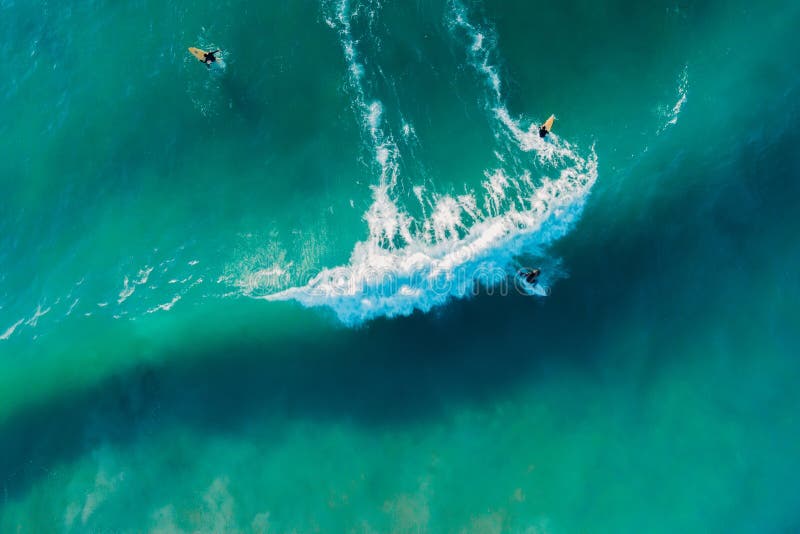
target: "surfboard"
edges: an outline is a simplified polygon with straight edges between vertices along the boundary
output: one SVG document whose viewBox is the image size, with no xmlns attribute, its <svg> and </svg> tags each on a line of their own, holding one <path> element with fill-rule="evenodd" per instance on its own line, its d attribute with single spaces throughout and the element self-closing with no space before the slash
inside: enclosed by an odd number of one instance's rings
<svg viewBox="0 0 800 534">
<path fill-rule="evenodd" d="M 194 47 L 190 47 L 189 46 L 188 51 L 201 62 L 205 62 L 205 56 L 206 52 L 200 49 Z"/>
<path fill-rule="evenodd" d="M 545 297 L 550 295 L 550 289 L 539 284 L 538 283 L 533 285 L 523 282 L 523 289 L 525 293 L 531 296 Z"/>
<path fill-rule="evenodd" d="M 552 128 L 555 119 L 555 115 L 551 115 L 545 122 L 543 126 L 546 130 L 546 131 L 550 132 Z"/>
<path fill-rule="evenodd" d="M 537 296 L 544 297 L 549 296 L 550 292 L 550 288 L 545 286 L 538 282 L 534 284 L 530 284 L 526 279 L 524 275 L 518 274 L 517 276 L 519 283 L 518 288 L 522 290 L 526 294 L 532 296 Z"/>
</svg>

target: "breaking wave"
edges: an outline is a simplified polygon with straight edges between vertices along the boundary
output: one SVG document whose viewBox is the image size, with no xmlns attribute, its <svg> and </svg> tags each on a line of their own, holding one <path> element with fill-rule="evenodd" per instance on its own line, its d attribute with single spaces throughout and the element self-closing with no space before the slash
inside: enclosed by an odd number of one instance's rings
<svg viewBox="0 0 800 534">
<path fill-rule="evenodd" d="M 520 255 L 543 258 L 548 245 L 565 235 L 576 222 L 597 176 L 597 159 L 593 148 L 583 157 L 567 142 L 552 134 L 545 140 L 540 138 L 535 123 L 514 117 L 505 105 L 504 86 L 495 58 L 497 51 L 492 28 L 471 23 L 468 10 L 458 1 L 449 3 L 446 21 L 452 38 L 463 44 L 466 62 L 483 88 L 481 97 L 497 142 L 498 167 L 484 170 L 481 188 L 462 195 L 427 194 L 422 186 L 412 187 L 424 215 L 416 217 L 400 202 L 398 192 L 401 152 L 389 128 L 383 128 L 384 103 L 368 95 L 367 73 L 357 45 L 370 35 L 354 36 L 352 21 L 356 16 L 376 17 L 380 4 L 371 1 L 352 10 L 350 0 L 323 2 L 326 24 L 337 32 L 348 70 L 348 82 L 354 109 L 361 122 L 365 147 L 370 153 L 376 176 L 370 207 L 363 216 L 369 231 L 367 239 L 355 244 L 348 263 L 312 274 L 307 284 L 260 297 L 269 300 L 295 300 L 308 307 L 328 307 L 346 325 L 356 325 L 375 318 L 408 315 L 418 310 L 425 312 L 454 298 L 462 298 L 478 290 L 505 286 L 517 268 Z M 542 276 L 542 284 L 552 284 L 559 275 L 554 269 Z"/>
</svg>

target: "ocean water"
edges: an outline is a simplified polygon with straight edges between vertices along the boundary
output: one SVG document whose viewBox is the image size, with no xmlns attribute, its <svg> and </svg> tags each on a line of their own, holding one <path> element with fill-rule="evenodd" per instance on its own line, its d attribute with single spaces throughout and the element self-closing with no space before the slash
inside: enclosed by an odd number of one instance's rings
<svg viewBox="0 0 800 534">
<path fill-rule="evenodd" d="M 799 529 L 800 302 L 798 221 L 800 117 L 800 5 L 796 2 L 692 1 L 540 3 L 521 0 L 298 0 L 291 2 L 32 2 L 0 0 L 0 39 L 7 54 L 0 99 L 0 532 L 793 532 Z M 187 46 L 222 49 L 220 63 L 207 70 L 187 53 Z M 513 275 L 526 266 L 543 268 L 541 283 L 531 296 Z M 535 125 L 556 114 L 554 134 L 540 141 Z"/>
</svg>

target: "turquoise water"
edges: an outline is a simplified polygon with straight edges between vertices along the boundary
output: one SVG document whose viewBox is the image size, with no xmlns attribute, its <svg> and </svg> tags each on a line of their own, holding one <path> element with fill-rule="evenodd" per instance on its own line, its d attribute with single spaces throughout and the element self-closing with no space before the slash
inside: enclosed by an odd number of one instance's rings
<svg viewBox="0 0 800 534">
<path fill-rule="evenodd" d="M 796 236 L 800 94 L 797 38 L 800 6 L 792 2 L 580 2 L 564 5 L 527 2 L 307 0 L 256 7 L 246 2 L 31 3 L 0 0 L 0 35 L 10 66 L 0 81 L 0 475 L 0 532 L 790 532 L 797 529 L 800 311 L 800 248 Z M 541 296 L 523 294 L 512 276 L 520 266 L 542 266 Z M 186 47 L 222 48 L 221 63 L 207 70 L 187 53 Z M 542 142 L 532 128 L 554 113 L 554 135 Z"/>
</svg>

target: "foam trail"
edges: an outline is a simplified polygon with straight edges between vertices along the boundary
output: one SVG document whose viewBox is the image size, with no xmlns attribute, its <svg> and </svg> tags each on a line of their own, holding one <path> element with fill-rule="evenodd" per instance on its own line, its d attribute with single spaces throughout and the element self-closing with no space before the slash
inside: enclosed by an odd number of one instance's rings
<svg viewBox="0 0 800 534">
<path fill-rule="evenodd" d="M 504 168 L 486 170 L 483 190 L 455 197 L 442 195 L 424 199 L 425 189 L 417 185 L 413 190 L 421 205 L 430 207 L 421 220 L 414 220 L 398 203 L 393 194 L 398 181 L 400 152 L 391 135 L 382 128 L 383 107 L 379 101 L 369 101 L 363 83 L 365 70 L 360 62 L 351 25 L 350 2 L 341 0 L 336 5 L 335 15 L 326 18 L 326 23 L 338 33 L 348 68 L 355 109 L 361 118 L 367 146 L 372 150 L 379 177 L 372 189 L 372 204 L 364 216 L 370 237 L 355 245 L 348 265 L 323 270 L 302 287 L 294 287 L 262 298 L 270 300 L 296 300 L 306 306 L 328 306 L 346 325 L 356 325 L 373 318 L 407 315 L 417 310 L 425 312 L 452 299 L 467 296 L 480 286 L 505 290 L 517 256 L 524 253 L 543 254 L 545 246 L 566 233 L 579 216 L 586 198 L 597 176 L 597 161 L 594 152 L 586 159 L 575 153 L 570 145 L 553 136 L 546 142 L 540 139 L 533 125 L 526 129 L 507 111 L 502 94 L 503 83 L 498 68 L 490 61 L 493 54 L 491 32 L 469 22 L 466 9 L 459 2 L 452 2 L 448 21 L 455 37 L 467 35 L 466 54 L 485 86 L 484 105 L 490 113 L 492 126 L 509 145 L 508 149 L 527 156 L 531 163 L 546 166 L 555 177 L 542 177 L 536 186 L 529 170 L 516 177 Z"/>
<path fill-rule="evenodd" d="M 146 313 L 151 314 L 160 311 L 168 311 L 181 299 L 181 295 L 175 295 L 172 300 L 166 303 L 161 304 L 146 311 Z"/>
<path fill-rule="evenodd" d="M 123 288 L 118 296 L 117 304 L 121 304 L 133 294 L 137 286 L 146 284 L 150 275 L 153 270 L 153 267 L 146 267 L 138 271 L 137 277 L 131 282 L 127 276 L 123 279 Z"/>
<path fill-rule="evenodd" d="M 51 307 L 45 308 L 47 309 L 42 310 L 41 305 L 39 305 L 36 310 L 33 316 L 28 320 L 24 324 L 34 327 L 38 325 L 38 320 L 45 315 L 51 311 Z"/>
<path fill-rule="evenodd" d="M 669 127 L 677 124 L 681 111 L 687 100 L 688 86 L 688 67 L 685 66 L 680 76 L 678 86 L 678 99 L 672 108 L 664 113 L 667 122 L 656 133 L 661 134 Z"/>
<path fill-rule="evenodd" d="M 24 319 L 21 319 L 11 326 L 1 335 L 0 336 L 0 340 L 8 340 L 10 337 L 14 332 L 24 321 Z"/>
</svg>

